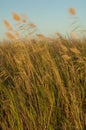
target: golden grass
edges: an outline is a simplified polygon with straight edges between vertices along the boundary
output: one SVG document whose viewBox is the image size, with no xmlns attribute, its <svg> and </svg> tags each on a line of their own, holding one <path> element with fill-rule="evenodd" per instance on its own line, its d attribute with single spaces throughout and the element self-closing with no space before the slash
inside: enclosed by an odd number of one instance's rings
<svg viewBox="0 0 86 130">
<path fill-rule="evenodd" d="M 60 46 L 61 48 L 64 52 L 68 52 L 68 51 L 67 47 L 61 44 Z"/>
<path fill-rule="evenodd" d="M 75 46 L 74 48 L 70 48 L 71 52 L 75 53 L 76 54 L 80 54 L 80 52 Z"/>
<path fill-rule="evenodd" d="M 25 40 L 21 41 L 16 41 L 12 43 L 7 42 L 0 44 L 0 130 L 85 130 L 86 126 L 86 116 L 85 118 L 86 112 L 86 72 L 86 44 L 85 40 L 81 41 L 69 40 L 61 38 L 59 43 L 59 39 L 52 40 L 54 42 L 42 41 L 34 41 L 36 40 L 29 41 Z M 83 60 L 81 63 L 79 59 Z"/>
<path fill-rule="evenodd" d="M 67 39 L 63 38 L 61 34 L 56 33 L 57 37 L 55 38 L 47 37 L 41 34 L 37 34 L 38 39 L 36 41 L 35 39 L 29 40 L 25 39 L 21 40 L 16 40 L 22 35 L 11 27 L 10 23 L 6 20 L 4 20 L 4 24 L 8 31 L 6 35 L 10 41 L 3 40 L 3 41 L 0 45 L 0 130 L 85 130 L 86 128 L 86 70 L 86 40 L 84 39 L 80 40 L 76 38 L 74 34 L 71 38 Z M 28 23 L 26 15 L 19 16 L 16 12 L 12 13 L 13 18 L 17 23 L 20 29 L 24 31 L 28 28 L 33 29 L 33 30 L 38 27 L 35 24 L 30 22 Z M 77 13 L 73 7 L 68 10 L 71 15 L 75 15 Z M 34 32 L 30 32 L 31 34 Z M 24 23 L 24 27 L 23 24 L 21 24 Z"/>
<path fill-rule="evenodd" d="M 63 57 L 62 58 L 67 61 L 68 60 L 70 60 L 72 58 L 66 54 L 61 56 Z"/>
</svg>

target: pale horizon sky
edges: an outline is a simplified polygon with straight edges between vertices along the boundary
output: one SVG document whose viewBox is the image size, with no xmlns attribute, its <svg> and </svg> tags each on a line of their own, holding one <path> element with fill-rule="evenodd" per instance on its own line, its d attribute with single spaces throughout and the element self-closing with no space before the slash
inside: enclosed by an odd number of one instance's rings
<svg viewBox="0 0 86 130">
<path fill-rule="evenodd" d="M 68 9 L 71 7 L 75 8 L 76 10 L 79 21 L 85 28 L 86 26 L 86 0 L 0 0 L 0 36 L 1 34 L 1 37 L 5 30 L 3 22 L 3 19 L 6 19 L 12 23 L 12 17 L 11 13 L 14 12 L 16 12 L 20 14 L 24 13 L 28 14 L 27 15 L 30 19 L 32 21 L 37 25 L 40 31 L 44 34 L 54 34 L 56 32 L 66 33 L 67 32 L 70 30 L 70 26 L 72 21 L 71 17 L 68 12 Z"/>
</svg>

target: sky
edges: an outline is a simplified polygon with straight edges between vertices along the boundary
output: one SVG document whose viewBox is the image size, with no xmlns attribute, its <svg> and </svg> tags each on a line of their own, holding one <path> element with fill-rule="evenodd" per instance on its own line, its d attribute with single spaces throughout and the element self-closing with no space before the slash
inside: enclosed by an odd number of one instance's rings
<svg viewBox="0 0 86 130">
<path fill-rule="evenodd" d="M 77 14 L 80 24 L 81 27 L 82 25 L 85 30 L 86 24 L 86 0 L 0 0 L 0 35 L 2 36 L 5 31 L 6 31 L 3 22 L 3 20 L 6 19 L 12 23 L 12 12 L 16 12 L 20 14 L 24 13 L 27 14 L 29 19 L 36 24 L 39 29 L 41 33 L 51 35 L 57 32 L 63 33 L 67 33 L 71 28 L 71 24 L 73 19 L 72 18 L 68 12 L 68 9 L 71 7 L 75 8 L 77 13 L 76 16 Z"/>
</svg>

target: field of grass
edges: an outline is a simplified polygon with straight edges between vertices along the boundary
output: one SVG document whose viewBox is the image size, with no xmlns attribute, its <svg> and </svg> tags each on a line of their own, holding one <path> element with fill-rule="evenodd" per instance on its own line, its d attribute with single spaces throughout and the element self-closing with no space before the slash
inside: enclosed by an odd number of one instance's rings
<svg viewBox="0 0 86 130">
<path fill-rule="evenodd" d="M 6 41 L 0 44 L 0 130 L 86 130 L 86 40 L 84 39 L 80 40 L 66 39 L 62 38 L 55 38 L 52 42 L 44 40 L 39 41 L 31 40 L 33 41 L 26 40 L 18 41 L 11 43 Z"/>
</svg>

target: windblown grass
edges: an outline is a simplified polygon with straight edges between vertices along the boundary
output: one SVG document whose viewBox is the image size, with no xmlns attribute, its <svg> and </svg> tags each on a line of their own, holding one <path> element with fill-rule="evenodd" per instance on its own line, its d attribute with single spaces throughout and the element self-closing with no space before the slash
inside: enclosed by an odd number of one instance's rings
<svg viewBox="0 0 86 130">
<path fill-rule="evenodd" d="M 55 39 L 51 42 L 44 40 L 38 41 L 38 42 L 34 40 L 30 41 L 17 41 L 12 43 L 12 44 L 8 42 L 0 44 L 0 130 L 85 130 L 86 128 L 86 40 L 81 41 L 79 40 L 71 40 L 73 39 L 68 40 L 61 38 L 59 39 Z"/>
</svg>

